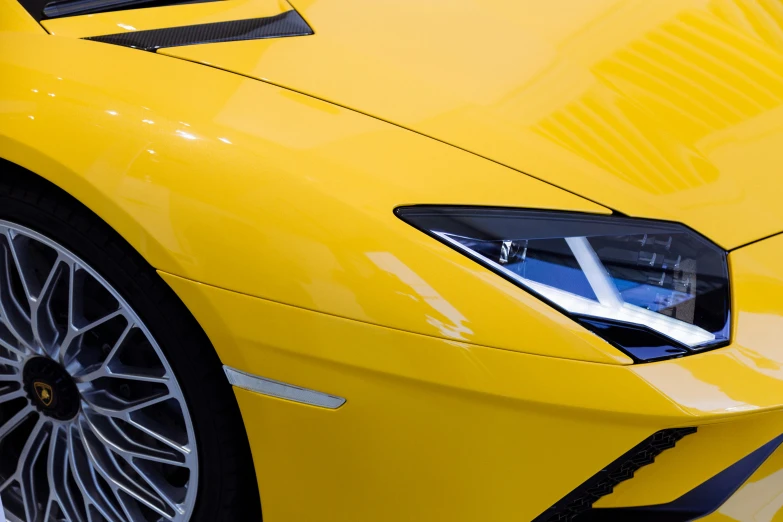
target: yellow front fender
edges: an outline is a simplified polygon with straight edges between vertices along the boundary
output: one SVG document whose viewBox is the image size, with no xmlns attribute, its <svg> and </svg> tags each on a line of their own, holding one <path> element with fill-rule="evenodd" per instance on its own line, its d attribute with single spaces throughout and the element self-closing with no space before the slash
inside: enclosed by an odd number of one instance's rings
<svg viewBox="0 0 783 522">
<path fill-rule="evenodd" d="M 605 213 L 605 208 L 479 157 L 366 116 L 254 80 L 164 56 L 104 44 L 54 36 L 0 34 L 0 156 L 46 178 L 78 198 L 115 228 L 158 269 L 212 285 L 338 316 L 429 335 L 512 350 L 626 365 L 630 359 L 542 302 L 398 220 L 392 212 L 396 206 L 415 203 L 462 204 L 529 207 Z"/>
</svg>

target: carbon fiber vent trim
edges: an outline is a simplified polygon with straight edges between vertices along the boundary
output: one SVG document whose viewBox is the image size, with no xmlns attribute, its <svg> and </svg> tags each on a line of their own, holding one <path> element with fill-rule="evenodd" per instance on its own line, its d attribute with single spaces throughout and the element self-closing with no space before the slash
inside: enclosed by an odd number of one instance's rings
<svg viewBox="0 0 783 522">
<path fill-rule="evenodd" d="M 151 51 L 161 48 L 210 43 L 310 35 L 314 32 L 297 11 L 292 10 L 281 14 L 269 17 L 167 28 L 105 35 L 84 38 L 89 40 Z"/>
<path fill-rule="evenodd" d="M 578 521 L 580 515 L 590 511 L 593 505 L 598 499 L 611 493 L 618 484 L 633 477 L 634 473 L 642 467 L 652 463 L 660 453 L 675 446 L 678 441 L 687 435 L 697 432 L 695 427 L 660 430 L 639 444 L 597 473 L 536 518 L 532 522 L 565 522 Z"/>
</svg>

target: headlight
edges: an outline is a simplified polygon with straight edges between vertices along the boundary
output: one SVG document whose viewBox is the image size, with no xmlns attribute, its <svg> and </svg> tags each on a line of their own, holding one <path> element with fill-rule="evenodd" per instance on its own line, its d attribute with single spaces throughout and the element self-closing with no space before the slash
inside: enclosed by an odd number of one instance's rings
<svg viewBox="0 0 783 522">
<path fill-rule="evenodd" d="M 625 352 L 638 362 L 679 356 L 724 345 L 729 341 L 730 318 L 728 277 L 726 252 L 683 225 L 638 219 L 557 212 L 483 208 L 414 206 L 395 209 L 397 214 L 403 220 L 489 268 L 550 304 Z"/>
</svg>

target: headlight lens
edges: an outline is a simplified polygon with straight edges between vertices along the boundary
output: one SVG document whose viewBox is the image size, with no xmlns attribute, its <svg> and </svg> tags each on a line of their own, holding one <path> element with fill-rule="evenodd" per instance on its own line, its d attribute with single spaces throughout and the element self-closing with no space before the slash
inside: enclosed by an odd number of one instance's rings
<svg viewBox="0 0 783 522">
<path fill-rule="evenodd" d="M 730 322 L 728 273 L 726 252 L 688 228 L 677 224 L 628 218 L 527 210 L 457 207 L 414 206 L 397 208 L 396 213 L 400 218 L 477 261 L 549 303 L 639 361 L 647 361 L 680 356 L 726 344 L 729 339 Z"/>
</svg>

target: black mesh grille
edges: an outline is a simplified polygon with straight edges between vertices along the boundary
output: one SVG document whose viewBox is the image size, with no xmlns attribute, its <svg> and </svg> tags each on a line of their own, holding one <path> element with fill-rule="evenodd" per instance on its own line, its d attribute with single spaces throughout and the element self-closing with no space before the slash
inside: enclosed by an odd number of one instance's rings
<svg viewBox="0 0 783 522">
<path fill-rule="evenodd" d="M 151 51 L 161 48 L 198 44 L 294 36 L 312 35 L 313 31 L 307 23 L 294 9 L 281 14 L 269 17 L 177 27 L 123 33 L 89 37 L 84 39 Z"/>
<path fill-rule="evenodd" d="M 618 484 L 633 477 L 634 473 L 642 467 L 652 463 L 660 453 L 675 446 L 677 442 L 685 436 L 695 432 L 695 427 L 660 430 L 639 444 L 597 473 L 536 518 L 533 522 L 565 522 L 578 521 L 581 515 L 590 511 L 593 505 L 598 499 L 611 493 Z"/>
</svg>

